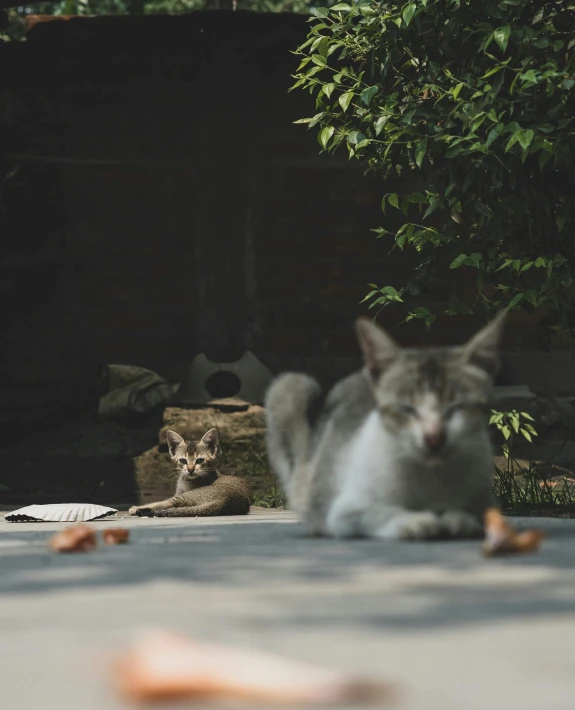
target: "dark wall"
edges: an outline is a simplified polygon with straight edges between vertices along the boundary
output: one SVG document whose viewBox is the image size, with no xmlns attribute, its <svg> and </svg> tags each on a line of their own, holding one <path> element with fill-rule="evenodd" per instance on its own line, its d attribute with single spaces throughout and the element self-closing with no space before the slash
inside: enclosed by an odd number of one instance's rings
<svg viewBox="0 0 575 710">
<path fill-rule="evenodd" d="M 304 92 L 288 92 L 298 60 L 291 52 L 306 36 L 305 17 L 209 11 L 188 16 L 91 18 L 49 22 L 32 28 L 27 43 L 0 47 L 0 63 L 11 68 L 2 79 L 12 154 L 19 153 L 22 175 L 29 177 L 31 196 L 47 194 L 41 182 L 57 191 L 62 210 L 66 257 L 74 265 L 83 314 L 81 321 L 94 339 L 83 359 L 148 366 L 178 381 L 193 355 L 204 350 L 214 359 L 235 359 L 248 347 L 274 368 L 343 362 L 343 369 L 354 366 L 357 350 L 351 326 L 369 282 L 403 284 L 411 268 L 404 254 L 375 239 L 369 229 L 381 225 L 380 196 L 389 189 L 364 176 L 360 165 L 341 155 L 321 156 L 314 132 L 292 124 L 295 119 L 315 113 L 313 102 Z M 476 327 L 472 318 L 439 320 L 433 335 L 435 342 L 458 342 Z M 426 329 L 419 322 L 399 331 L 402 342 L 416 344 L 428 341 Z M 451 271 L 430 306 L 442 306 L 453 287 Z M 404 316 L 400 310 L 384 314 L 383 322 L 395 328 Z M 44 219 L 36 212 L 37 240 L 42 241 Z M 30 283 L 29 298 L 43 299 L 43 290 Z"/>
</svg>

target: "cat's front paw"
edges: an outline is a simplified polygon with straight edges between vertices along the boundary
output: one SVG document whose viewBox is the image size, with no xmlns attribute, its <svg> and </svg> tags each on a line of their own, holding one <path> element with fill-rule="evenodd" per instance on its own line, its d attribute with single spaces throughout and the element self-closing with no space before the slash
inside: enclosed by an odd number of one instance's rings
<svg viewBox="0 0 575 710">
<path fill-rule="evenodd" d="M 153 511 L 151 508 L 143 506 L 142 507 L 138 506 L 134 506 L 129 509 L 128 513 L 133 516 L 142 517 L 150 517 L 154 515 Z"/>
<path fill-rule="evenodd" d="M 482 537 L 484 532 L 482 523 L 475 517 L 466 511 L 452 510 L 444 513 L 441 517 L 441 522 L 446 532 L 450 537 L 457 538 L 478 538 Z"/>
<path fill-rule="evenodd" d="M 443 532 L 441 522 L 438 516 L 434 513 L 430 511 L 418 512 L 412 512 L 406 511 L 397 514 L 379 528 L 375 536 L 381 539 L 388 540 L 417 540 L 436 539 L 441 537 Z"/>
</svg>

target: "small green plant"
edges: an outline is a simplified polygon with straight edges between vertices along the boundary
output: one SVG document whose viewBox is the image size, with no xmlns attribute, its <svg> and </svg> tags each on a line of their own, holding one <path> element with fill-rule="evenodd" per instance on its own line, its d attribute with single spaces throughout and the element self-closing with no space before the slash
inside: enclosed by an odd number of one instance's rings
<svg viewBox="0 0 575 710">
<path fill-rule="evenodd" d="M 521 467 L 513 455 L 513 448 L 518 436 L 530 442 L 537 436 L 533 418 L 529 413 L 512 410 L 504 412 L 491 410 L 490 424 L 498 429 L 504 437 L 502 448 L 506 461 L 505 468 L 494 465 L 495 471 L 493 489 L 502 509 L 506 512 L 521 511 L 528 509 L 544 510 L 561 506 L 572 506 L 575 502 L 575 485 L 569 478 L 549 480 L 543 476 L 537 463 L 531 461 L 527 467 Z"/>
<path fill-rule="evenodd" d="M 502 450 L 509 463 L 511 457 L 511 453 L 515 437 L 520 434 L 528 441 L 532 443 L 532 437 L 537 436 L 537 432 L 531 422 L 534 422 L 533 417 L 527 413 L 514 410 L 503 412 L 492 409 L 489 424 L 494 426 L 500 431 L 506 442 L 502 445 Z"/>
<path fill-rule="evenodd" d="M 286 504 L 286 500 L 283 491 L 274 484 L 271 484 L 267 491 L 262 495 L 254 498 L 254 505 L 266 508 L 283 508 Z"/>
</svg>

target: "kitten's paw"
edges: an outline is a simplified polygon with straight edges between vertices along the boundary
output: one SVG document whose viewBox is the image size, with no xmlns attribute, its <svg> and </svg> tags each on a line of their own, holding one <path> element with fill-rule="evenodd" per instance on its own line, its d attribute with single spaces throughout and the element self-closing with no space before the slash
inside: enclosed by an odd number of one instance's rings
<svg viewBox="0 0 575 710">
<path fill-rule="evenodd" d="M 442 536 L 442 526 L 439 517 L 431 511 L 417 512 L 410 512 L 406 511 L 396 515 L 378 529 L 375 534 L 375 537 L 386 540 L 415 540 L 436 539 Z"/>
<path fill-rule="evenodd" d="M 483 525 L 478 519 L 466 511 L 452 510 L 444 513 L 441 517 L 441 522 L 444 529 L 450 537 L 459 538 L 478 538 L 483 536 Z"/>
<path fill-rule="evenodd" d="M 129 513 L 136 516 L 141 517 L 150 517 L 154 515 L 154 513 L 152 509 L 148 507 L 135 507 L 130 509 Z M 133 510 L 135 512 L 130 512 Z"/>
</svg>

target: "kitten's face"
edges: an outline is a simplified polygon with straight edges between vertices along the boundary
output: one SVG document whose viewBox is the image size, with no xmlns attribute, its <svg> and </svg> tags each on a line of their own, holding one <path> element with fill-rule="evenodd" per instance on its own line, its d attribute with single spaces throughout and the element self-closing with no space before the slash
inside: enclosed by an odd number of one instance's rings
<svg viewBox="0 0 575 710">
<path fill-rule="evenodd" d="M 207 472 L 211 472 L 215 467 L 215 460 L 217 456 L 218 434 L 217 429 L 211 429 L 198 441 L 186 442 L 178 433 L 171 431 L 166 432 L 170 456 L 176 464 L 181 476 L 191 479 L 201 476 Z"/>
<path fill-rule="evenodd" d="M 498 365 L 497 350 L 503 318 L 499 317 L 476 335 L 466 346 L 440 349 L 402 350 L 379 328 L 368 321 L 358 322 L 358 335 L 383 426 L 392 435 L 400 451 L 409 457 L 415 457 L 423 463 L 437 464 L 458 451 L 468 448 L 485 432 L 491 384 Z"/>
</svg>

